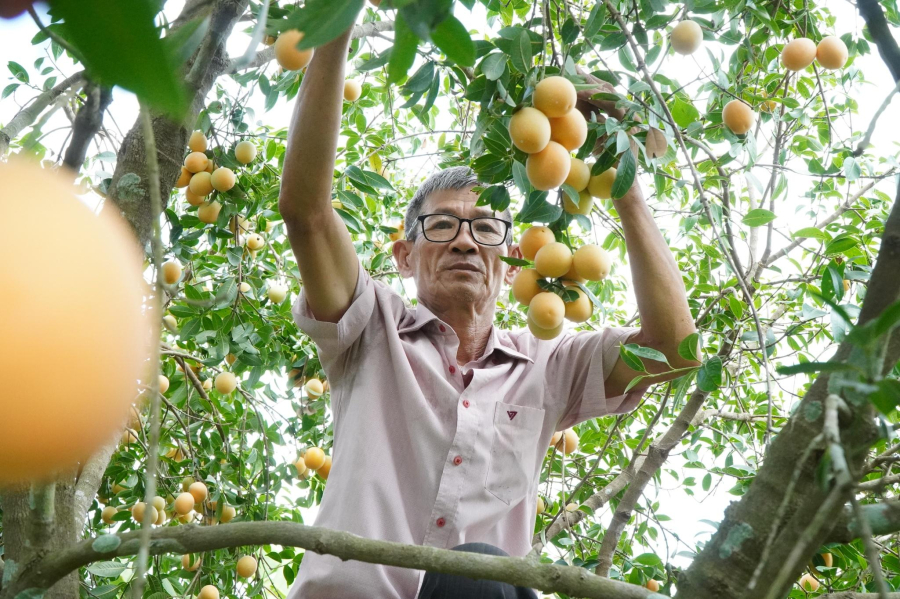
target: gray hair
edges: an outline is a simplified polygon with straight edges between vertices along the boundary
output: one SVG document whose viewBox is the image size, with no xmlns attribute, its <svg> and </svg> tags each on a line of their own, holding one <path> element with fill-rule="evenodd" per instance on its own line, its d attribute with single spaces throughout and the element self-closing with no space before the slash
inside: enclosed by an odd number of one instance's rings
<svg viewBox="0 0 900 599">
<path fill-rule="evenodd" d="M 487 184 L 480 181 L 474 171 L 469 166 L 457 166 L 444 169 L 430 175 L 415 193 L 406 210 L 405 221 L 404 225 L 407 239 L 414 240 L 417 234 L 411 232 L 427 198 L 433 193 L 443 190 L 459 190 Z M 502 213 L 502 217 L 511 223 L 512 219 L 509 207 Z M 510 228 L 507 238 L 507 245 L 512 243 L 512 226 Z"/>
</svg>

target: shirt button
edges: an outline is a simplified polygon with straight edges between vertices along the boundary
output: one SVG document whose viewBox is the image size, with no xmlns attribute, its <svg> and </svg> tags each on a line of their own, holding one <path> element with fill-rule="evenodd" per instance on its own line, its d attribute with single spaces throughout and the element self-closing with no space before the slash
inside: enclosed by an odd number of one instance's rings
<svg viewBox="0 0 900 599">
<path fill-rule="evenodd" d="M 445 523 L 445 519 L 441 517 L 436 520 L 436 525 L 440 528 L 444 527 Z"/>
<path fill-rule="evenodd" d="M 468 408 L 470 404 L 468 400 L 466 399 L 465 401 L 464 399 L 462 403 L 465 408 Z"/>
<path fill-rule="evenodd" d="M 455 374 L 456 370 L 455 366 L 450 365 L 452 366 L 449 367 L 449 371 L 451 374 Z"/>
<path fill-rule="evenodd" d="M 462 460 L 461 456 L 455 456 L 453 460 L 453 464 L 458 466 L 459 465 L 461 464 L 463 460 Z"/>
<path fill-rule="evenodd" d="M 446 331 L 446 327 L 443 325 L 439 325 L 439 330 L 440 332 L 444 332 Z"/>
</svg>

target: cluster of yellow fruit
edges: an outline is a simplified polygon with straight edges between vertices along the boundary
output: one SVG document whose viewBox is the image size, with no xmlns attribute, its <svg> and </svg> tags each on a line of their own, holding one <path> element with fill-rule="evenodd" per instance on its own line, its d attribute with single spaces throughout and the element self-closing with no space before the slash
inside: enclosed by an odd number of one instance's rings
<svg viewBox="0 0 900 599">
<path fill-rule="evenodd" d="M 222 205 L 214 200 L 209 202 L 207 198 L 213 191 L 226 192 L 233 188 L 236 181 L 235 173 L 227 167 L 216 168 L 212 159 L 207 156 L 208 140 L 201 131 L 193 131 L 188 142 L 189 152 L 184 161 L 179 178 L 176 182 L 176 187 L 185 189 L 186 200 L 193 206 L 198 206 L 198 218 L 203 222 L 209 224 L 216 223 Z M 235 149 L 235 157 L 244 164 L 251 162 L 256 156 L 256 147 L 250 141 L 241 141 Z"/>
<path fill-rule="evenodd" d="M 534 226 L 525 231 L 520 240 L 520 248 L 524 257 L 534 262 L 534 267 L 521 270 L 513 280 L 512 291 L 516 300 L 529 308 L 527 315 L 528 326 L 534 336 L 543 340 L 553 339 L 562 332 L 564 319 L 574 322 L 584 322 L 590 318 L 593 308 L 591 300 L 578 285 L 586 280 L 601 281 L 609 274 L 611 262 L 608 253 L 600 247 L 592 244 L 582 246 L 573 253 L 565 244 L 556 242 L 553 232 L 546 226 Z M 558 286 L 561 292 L 573 292 L 578 297 L 566 302 L 560 294 L 543 289 L 538 281 L 547 279 L 560 279 Z M 545 286 L 555 285 L 546 280 Z"/>
<path fill-rule="evenodd" d="M 794 72 L 804 70 L 816 61 L 825 69 L 834 70 L 843 68 L 847 61 L 849 54 L 847 47 L 843 41 L 837 36 L 827 36 L 820 41 L 817 46 L 810 38 L 797 38 L 786 44 L 781 53 L 781 63 L 789 70 Z M 726 104 L 722 112 L 722 118 L 725 125 L 736 135 L 743 135 L 751 129 L 755 120 L 755 113 L 749 105 L 741 100 L 735 99 Z M 765 100 L 762 104 L 762 110 L 766 112 L 773 112 L 776 105 L 775 100 Z"/>
<path fill-rule="evenodd" d="M 288 30 L 281 33 L 274 41 L 274 47 L 275 59 L 283 69 L 290 71 L 300 70 L 306 67 L 312 59 L 314 49 L 298 50 L 297 46 L 304 37 L 304 33 L 297 30 Z M 349 78 L 344 85 L 343 96 L 346 101 L 351 102 L 358 100 L 362 92 L 362 87 L 360 83 Z"/>
<path fill-rule="evenodd" d="M 239 577 L 245 578 L 249 578 L 255 575 L 258 565 L 257 560 L 251 556 L 243 556 L 237 561 L 236 568 L 236 572 Z M 198 570 L 202 563 L 202 558 L 190 554 L 186 554 L 182 556 L 182 567 L 187 571 L 192 572 Z M 218 589 L 212 585 L 206 585 L 201 590 L 198 599 L 218 599 L 219 595 Z"/>
<path fill-rule="evenodd" d="M 315 471 L 322 479 L 327 480 L 332 466 L 332 457 L 325 454 L 323 450 L 317 447 L 310 447 L 299 457 L 294 464 L 299 476 L 303 477 L 311 471 Z"/>
</svg>

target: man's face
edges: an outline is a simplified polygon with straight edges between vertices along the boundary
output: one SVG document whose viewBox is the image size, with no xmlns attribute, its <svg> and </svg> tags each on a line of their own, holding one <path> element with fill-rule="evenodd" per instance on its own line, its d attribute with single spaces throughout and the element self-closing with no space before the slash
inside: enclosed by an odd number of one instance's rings
<svg viewBox="0 0 900 599">
<path fill-rule="evenodd" d="M 474 308 L 493 306 L 505 279 L 509 284 L 519 269 L 506 264 L 499 257 L 509 255 L 520 257 L 519 247 L 502 244 L 498 246 L 479 245 L 473 238 L 468 223 L 463 223 L 455 239 L 444 244 L 426 241 L 419 222 L 412 231 L 413 241 L 401 240 L 394 244 L 393 253 L 401 275 L 414 278 L 419 299 L 434 309 L 461 303 L 472 304 Z M 484 216 L 501 217 L 485 206 L 476 206 L 477 196 L 470 188 L 458 190 L 440 190 L 426 197 L 421 214 L 443 213 L 469 219 Z"/>
</svg>

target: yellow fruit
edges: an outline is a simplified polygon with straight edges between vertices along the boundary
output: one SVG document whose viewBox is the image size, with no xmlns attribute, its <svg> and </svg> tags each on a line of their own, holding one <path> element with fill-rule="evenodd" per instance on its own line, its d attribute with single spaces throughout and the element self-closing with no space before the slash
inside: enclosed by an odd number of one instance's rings
<svg viewBox="0 0 900 599">
<path fill-rule="evenodd" d="M 183 523 L 187 523 L 192 522 L 195 518 L 196 513 L 192 510 L 186 514 L 177 516 L 178 520 Z"/>
<path fill-rule="evenodd" d="M 609 254 L 602 248 L 596 245 L 589 244 L 581 247 L 576 250 L 573 256 L 573 265 L 577 274 L 583 278 L 592 281 L 599 281 L 604 279 L 610 273 L 611 261 Z"/>
<path fill-rule="evenodd" d="M 774 100 L 763 100 L 760 105 L 760 110 L 767 113 L 771 113 L 775 111 L 778 107 L 778 103 Z M 761 90 L 760 94 L 763 98 L 767 98 L 767 94 L 765 90 Z"/>
<path fill-rule="evenodd" d="M 528 305 L 531 301 L 533 297 L 542 291 L 537 282 L 542 276 L 534 269 L 522 269 L 513 279 L 512 290 L 515 300 L 524 305 Z"/>
<path fill-rule="evenodd" d="M 176 260 L 171 260 L 164 263 L 161 268 L 161 271 L 163 282 L 168 285 L 173 285 L 179 281 L 182 275 L 182 265 Z"/>
<path fill-rule="evenodd" d="M 118 512 L 118 508 L 111 506 L 107 506 L 102 510 L 101 517 L 102 521 L 107 524 L 111 524 L 115 521 L 113 519 Z"/>
<path fill-rule="evenodd" d="M 532 226 L 523 233 L 518 244 L 525 259 L 530 260 L 534 260 L 536 254 L 544 245 L 556 241 L 553 233 L 547 226 Z"/>
<path fill-rule="evenodd" d="M 727 103 L 722 111 L 722 118 L 724 123 L 731 131 L 737 135 L 742 135 L 748 132 L 752 128 L 755 118 L 754 112 L 750 106 L 742 101 L 736 99 Z"/>
<path fill-rule="evenodd" d="M 151 504 L 156 508 L 159 513 L 165 510 L 166 503 L 164 498 L 160 496 L 155 496 L 152 500 Z"/>
<path fill-rule="evenodd" d="M 282 285 L 274 284 L 276 285 L 269 285 L 267 289 L 267 295 L 270 300 L 271 301 L 276 304 L 281 304 L 287 296 L 287 288 Z"/>
<path fill-rule="evenodd" d="M 553 446 L 558 450 L 563 451 L 566 455 L 570 454 L 576 450 L 578 446 L 579 438 L 573 429 L 566 429 L 559 437 L 553 436 L 557 440 Z"/>
<path fill-rule="evenodd" d="M 168 390 L 170 383 L 167 377 L 163 375 L 159 375 L 158 380 L 159 393 L 164 393 Z"/>
<path fill-rule="evenodd" d="M 584 282 L 586 279 L 578 275 L 575 269 L 574 262 L 574 255 L 573 258 L 573 263 L 568 272 L 564 274 L 562 278 L 565 280 L 570 281 Z"/>
<path fill-rule="evenodd" d="M 246 578 L 252 577 L 257 571 L 257 560 L 251 556 L 243 556 L 238 560 L 236 568 L 237 574 L 239 577 Z"/>
<path fill-rule="evenodd" d="M 229 230 L 233 233 L 235 233 L 237 227 L 240 227 L 240 232 L 245 233 L 249 231 L 249 221 L 242 216 L 236 215 L 229 220 Z"/>
<path fill-rule="evenodd" d="M 230 372 L 222 372 L 215 377 L 215 385 L 216 389 L 219 393 L 228 394 L 235 390 L 237 386 L 237 380 L 234 374 Z"/>
<path fill-rule="evenodd" d="M 193 497 L 195 503 L 201 503 L 207 499 L 208 495 L 208 490 L 206 486 L 203 482 L 198 481 L 191 484 L 188 489 L 188 493 Z"/>
<path fill-rule="evenodd" d="M 205 196 L 195 194 L 189 188 L 185 188 L 185 195 L 186 199 L 191 206 L 201 206 L 206 200 Z"/>
<path fill-rule="evenodd" d="M 316 378 L 311 378 L 306 382 L 305 387 L 307 394 L 311 397 L 316 398 L 321 396 L 324 391 L 323 382 Z"/>
<path fill-rule="evenodd" d="M 249 235 L 246 242 L 247 247 L 252 250 L 258 250 L 262 248 L 265 244 L 263 237 L 258 234 L 254 233 Z"/>
<path fill-rule="evenodd" d="M 215 224 L 217 220 L 222 207 L 220 203 L 216 201 L 206 202 L 202 203 L 198 210 L 198 219 L 202 222 L 209 224 Z"/>
<path fill-rule="evenodd" d="M 539 515 L 545 512 L 545 505 L 543 499 L 539 496 L 537 497 L 536 506 L 536 515 Z"/>
<path fill-rule="evenodd" d="M 660 588 L 659 582 L 658 581 L 654 579 L 650 579 L 645 586 L 646 586 L 646 588 L 653 592 L 658 592 Z"/>
<path fill-rule="evenodd" d="M 204 171 L 195 174 L 191 179 L 189 186 L 189 190 L 194 194 L 200 196 L 205 196 L 210 194 L 214 190 L 212 183 L 211 176 L 208 172 Z"/>
<path fill-rule="evenodd" d="M 234 354 L 230 353 L 226 355 L 225 360 L 228 365 L 233 365 L 235 362 L 237 358 Z M 246 284 L 247 283 L 242 283 L 242 286 Z M 242 287 L 241 291 L 243 292 L 244 290 Z"/>
<path fill-rule="evenodd" d="M 191 152 L 185 159 L 184 166 L 187 170 L 194 174 L 205 171 L 205 170 L 208 165 L 208 158 L 203 152 Z"/>
<path fill-rule="evenodd" d="M 193 495 L 187 491 L 177 496 L 174 503 L 175 512 L 180 515 L 186 515 L 192 511 L 196 502 Z"/>
<path fill-rule="evenodd" d="M 686 20 L 678 23 L 674 28 L 671 35 L 671 44 L 674 51 L 683 55 L 689 55 L 696 51 L 701 45 L 703 38 L 702 28 L 695 22 L 690 20 Z"/>
<path fill-rule="evenodd" d="M 576 206 L 571 200 L 567 194 L 563 194 L 563 207 L 565 211 L 570 214 L 574 214 L 589 215 L 593 207 L 594 199 L 587 190 L 579 191 L 579 204 Z"/>
<path fill-rule="evenodd" d="M 591 196 L 600 199 L 611 199 L 611 190 L 616 177 L 617 170 L 612 167 L 591 178 L 588 185 L 588 190 Z"/>
<path fill-rule="evenodd" d="M 173 315 L 167 313 L 162 319 L 163 323 L 172 331 L 177 331 L 177 321 Z"/>
<path fill-rule="evenodd" d="M 588 132 L 587 123 L 583 115 L 579 110 L 573 108 L 562 116 L 550 119 L 551 140 L 557 142 L 569 151 L 574 151 L 580 148 L 584 143 L 587 137 Z"/>
<path fill-rule="evenodd" d="M 529 314 L 527 318 L 527 324 L 530 331 L 535 337 L 541 340 L 551 340 L 558 336 L 562 332 L 564 324 L 562 322 L 556 327 L 552 329 L 545 329 L 534 324 Z"/>
<path fill-rule="evenodd" d="M 565 506 L 565 511 L 571 513 L 577 511 L 578 507 L 577 503 L 571 502 Z"/>
<path fill-rule="evenodd" d="M 175 187 L 178 188 L 184 188 L 188 187 L 192 174 L 186 167 L 182 166 L 180 175 L 176 182 Z"/>
<path fill-rule="evenodd" d="M 547 244 L 540 249 L 535 256 L 534 264 L 536 271 L 545 277 L 555 278 L 563 276 L 569 269 L 572 265 L 573 256 L 571 251 L 565 244 L 558 242 L 553 242 Z M 535 320 L 537 326 L 542 326 L 540 320 Z"/>
<path fill-rule="evenodd" d="M 389 238 L 393 243 L 403 238 L 405 225 L 403 221 L 400 222 L 392 226 L 398 231 L 388 234 Z"/>
<path fill-rule="evenodd" d="M 551 76 L 544 79 L 535 86 L 533 97 L 533 103 L 536 108 L 551 118 L 561 117 L 574 108 L 577 100 L 576 90 L 573 84 L 562 76 Z"/>
<path fill-rule="evenodd" d="M 782 51 L 781 58 L 783 64 L 788 70 L 795 71 L 800 71 L 806 69 L 816 59 L 817 51 L 816 45 L 810 38 L 797 38 L 786 44 Z"/>
<path fill-rule="evenodd" d="M 325 462 L 325 455 L 323 450 L 317 447 L 311 447 L 304 453 L 303 457 L 305 464 L 310 470 L 318 470 Z"/>
<path fill-rule="evenodd" d="M 202 386 L 204 390 L 211 390 L 212 386 L 212 379 L 207 378 L 207 379 L 202 382 Z"/>
<path fill-rule="evenodd" d="M 197 557 L 190 554 L 186 554 L 182 556 L 182 566 L 185 570 L 193 572 L 197 570 L 201 565 L 201 559 Z"/>
<path fill-rule="evenodd" d="M 564 183 L 570 185 L 577 191 L 582 191 L 586 189 L 590 180 L 590 167 L 580 159 L 576 158 L 571 158 L 571 162 L 569 172 Z"/>
<path fill-rule="evenodd" d="M 566 181 L 571 164 L 571 158 L 567 150 L 557 142 L 550 141 L 544 149 L 539 152 L 529 155 L 526 161 L 526 171 L 528 179 L 535 189 L 546 191 L 557 187 Z"/>
<path fill-rule="evenodd" d="M 164 525 L 167 520 L 167 516 L 165 511 L 157 510 L 157 518 L 154 523 L 155 525 L 160 526 Z"/>
<path fill-rule="evenodd" d="M 148 509 L 149 509 L 149 513 L 150 525 L 156 522 L 159 516 L 157 509 L 153 506 L 147 506 L 147 504 L 143 502 L 137 502 L 132 509 L 132 516 L 135 522 L 142 524 Z"/>
<path fill-rule="evenodd" d="M 130 431 L 126 430 L 123 435 L 120 441 L 122 445 L 127 445 L 138 442 L 138 438 Z"/>
<path fill-rule="evenodd" d="M 298 476 L 302 476 L 304 474 L 308 471 L 308 467 L 306 466 L 305 461 L 303 457 L 298 457 L 294 464 L 293 464 L 297 470 Z"/>
<path fill-rule="evenodd" d="M 190 486 L 194 481 L 193 477 L 189 476 L 187 476 L 182 479 L 181 485 L 182 491 L 187 492 L 187 491 Z"/>
<path fill-rule="evenodd" d="M 838 36 L 826 36 L 819 43 L 816 50 L 816 59 L 823 68 L 831 70 L 841 69 L 846 64 L 849 55 L 847 46 Z"/>
<path fill-rule="evenodd" d="M 211 585 L 205 585 L 200 591 L 198 595 L 198 599 L 219 599 L 220 595 L 218 590 L 215 586 Z"/>
<path fill-rule="evenodd" d="M 325 460 L 323 464 L 317 470 L 318 475 L 325 480 L 327 480 L 329 475 L 332 464 L 332 456 L 325 456 Z"/>
<path fill-rule="evenodd" d="M 810 574 L 806 573 L 800 578 L 799 583 L 802 589 L 808 592 L 815 592 L 819 588 L 820 584 L 818 580 Z"/>
<path fill-rule="evenodd" d="M 558 294 L 550 292 L 541 292 L 535 296 L 529 304 L 528 318 L 537 326 L 543 329 L 551 330 L 562 324 L 565 313 L 565 306 L 563 301 Z"/>
<path fill-rule="evenodd" d="M 830 553 L 824 553 L 820 555 L 823 559 L 824 563 L 825 566 L 830 568 L 833 567 L 833 555 Z"/>
<path fill-rule="evenodd" d="M 354 80 L 345 80 L 343 95 L 344 99 L 349 102 L 354 102 L 361 96 L 362 90 L 361 84 Z"/>
<path fill-rule="evenodd" d="M 214 161 L 211 158 L 207 163 L 207 167 L 203 170 L 206 172 L 210 174 L 212 174 L 215 169 Z"/>
<path fill-rule="evenodd" d="M 243 164 L 248 164 L 254 160 L 257 154 L 257 148 L 251 141 L 245 140 L 237 144 L 234 151 L 236 160 Z"/>
<path fill-rule="evenodd" d="M 0 164 L 0 210 L 8 223 L 40 222 L 41 242 L 36 244 L 27 227 L 7 227 L 0 236 L 0 253 L 4 258 L 0 271 L 5 292 L 0 297 L 0 375 L 2 379 L 0 428 L 0 487 L 17 482 L 46 480 L 77 465 L 113 439 L 129 416 L 136 383 L 144 374 L 152 338 L 158 334 L 159 313 L 141 309 L 147 286 L 142 276 L 143 254 L 131 229 L 114 209 L 103 209 L 98 216 L 76 197 L 76 188 L 63 176 L 17 157 Z M 53 371 L 65 384 L 49 384 L 45 364 L 49 350 L 53 356 Z M 27 260 L 14 260 L 27 247 Z"/>
<path fill-rule="evenodd" d="M 226 504 L 223 508 L 221 517 L 219 522 L 226 523 L 231 521 L 235 518 L 236 514 L 236 509 L 232 506 Z"/>
<path fill-rule="evenodd" d="M 587 321 L 590 317 L 592 313 L 593 306 L 587 295 L 576 285 L 567 285 L 568 289 L 575 291 L 578 295 L 578 299 L 570 302 L 565 302 L 565 317 L 570 321 L 578 323 Z"/>
<path fill-rule="evenodd" d="M 549 119 L 539 110 L 529 107 L 524 107 L 518 111 L 510 118 L 509 127 L 510 136 L 515 147 L 529 154 L 536 153 L 544 149 L 550 140 L 551 128 Z"/>
<path fill-rule="evenodd" d="M 188 142 L 189 149 L 193 152 L 206 152 L 208 143 L 207 139 L 203 132 L 196 130 L 191 135 Z"/>
<path fill-rule="evenodd" d="M 219 167 L 213 171 L 210 177 L 210 183 L 215 190 L 222 192 L 226 192 L 234 187 L 236 180 L 234 172 L 230 169 L 226 167 Z"/>
<path fill-rule="evenodd" d="M 123 492 L 127 490 L 127 488 L 122 485 L 118 483 L 117 483 L 113 485 L 112 490 L 113 494 L 118 494 Z"/>
<path fill-rule="evenodd" d="M 288 30 L 279 35 L 274 45 L 275 57 L 278 63 L 286 70 L 299 70 L 306 66 L 311 60 L 313 53 L 313 49 L 299 50 L 295 47 L 302 39 L 304 34 L 296 30 Z"/>
<path fill-rule="evenodd" d="M 242 282 L 239 288 L 240 288 L 241 293 L 245 294 L 250 293 L 252 289 L 250 285 L 246 282 Z M 234 360 L 235 359 L 233 355 L 232 356 L 232 360 Z M 233 361 L 229 363 L 232 365 Z M 227 356 L 226 359 L 228 359 Z"/>
<path fill-rule="evenodd" d="M 268 35 L 266 35 L 263 41 L 264 45 L 268 46 L 272 46 L 276 41 L 276 37 Z"/>
</svg>

